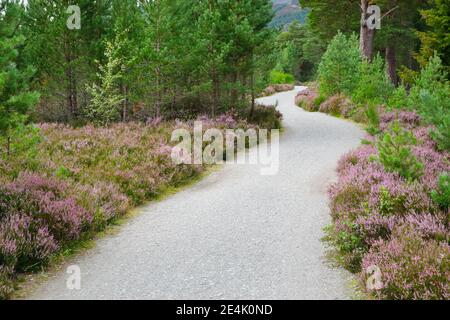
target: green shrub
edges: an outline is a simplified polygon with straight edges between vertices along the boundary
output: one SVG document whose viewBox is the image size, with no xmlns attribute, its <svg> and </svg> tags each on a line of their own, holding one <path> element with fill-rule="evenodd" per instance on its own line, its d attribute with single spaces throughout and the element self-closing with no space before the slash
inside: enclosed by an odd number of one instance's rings
<svg viewBox="0 0 450 320">
<path fill-rule="evenodd" d="M 436 142 L 441 150 L 445 150 L 450 151 L 450 98 L 448 92 L 450 92 L 450 87 L 448 86 L 445 88 L 441 88 L 435 91 L 434 94 L 426 90 L 422 90 L 420 94 L 420 103 L 421 107 L 419 110 L 420 113 L 426 121 L 434 126 L 431 136 Z"/>
<path fill-rule="evenodd" d="M 359 72 L 360 76 L 358 83 L 352 94 L 352 98 L 355 103 L 364 104 L 368 103 L 378 105 L 386 103 L 393 90 L 393 86 L 389 80 L 384 70 L 384 65 L 383 61 L 379 55 L 377 55 L 372 62 L 365 60 L 362 61 Z"/>
<path fill-rule="evenodd" d="M 369 105 L 366 110 L 365 112 L 366 118 L 368 122 L 368 126 L 366 130 L 369 134 L 374 135 L 378 134 L 380 130 L 379 128 L 380 126 L 380 120 L 379 113 L 377 109 L 374 105 Z"/>
<path fill-rule="evenodd" d="M 319 95 L 318 97 L 314 99 L 313 103 L 316 108 L 319 109 L 320 105 L 325 102 L 327 98 L 323 95 Z"/>
<path fill-rule="evenodd" d="M 64 166 L 60 166 L 56 172 L 55 174 L 57 178 L 65 179 L 69 178 L 73 175 L 72 172 L 65 167 Z"/>
<path fill-rule="evenodd" d="M 385 133 L 384 135 L 377 144 L 379 152 L 379 160 L 388 172 L 396 172 L 409 181 L 415 180 L 421 177 L 423 173 L 423 165 L 412 153 L 410 145 L 411 146 L 416 144 L 416 139 L 412 133 L 401 128 L 397 120 L 391 127 L 389 132 Z"/>
<path fill-rule="evenodd" d="M 340 264 L 352 272 L 359 272 L 361 267 L 361 262 L 368 249 L 366 245 L 361 237 L 358 225 L 350 220 L 342 221 L 342 223 L 347 230 L 336 230 L 332 225 L 327 231 L 328 235 L 327 237 L 335 246 L 340 254 L 338 258 Z"/>
<path fill-rule="evenodd" d="M 387 106 L 388 104 L 389 109 L 402 109 L 408 106 L 408 94 L 404 86 L 402 85 L 401 85 L 395 89 L 392 93 L 392 94 L 388 99 Z"/>
<path fill-rule="evenodd" d="M 275 70 L 273 70 L 270 74 L 270 83 L 273 84 L 291 84 L 295 82 L 295 79 L 293 75 L 285 73 Z"/>
<path fill-rule="evenodd" d="M 281 129 L 282 125 L 282 115 L 275 107 L 265 106 L 256 106 L 254 110 L 252 115 L 251 122 L 256 124 L 262 128 L 273 129 Z"/>
<path fill-rule="evenodd" d="M 450 177 L 449 173 L 443 173 L 439 178 L 437 190 L 432 191 L 431 194 L 432 199 L 444 210 L 446 211 L 449 209 L 450 205 Z"/>
<path fill-rule="evenodd" d="M 357 36 L 355 35 L 348 37 L 339 32 L 330 43 L 320 63 L 318 71 L 318 77 L 320 85 L 319 91 L 321 95 L 329 96 L 340 93 L 350 95 L 358 84 L 360 76 L 360 65 L 362 60 L 359 49 L 359 42 Z"/>
<path fill-rule="evenodd" d="M 409 107 L 417 109 L 420 114 L 427 123 L 432 124 L 435 128 L 432 136 L 437 143 L 440 149 L 450 151 L 450 86 L 445 69 L 442 65 L 441 59 L 437 56 L 433 56 L 430 60 L 427 66 L 421 72 L 416 79 L 415 83 L 411 90 L 409 98 Z"/>
</svg>

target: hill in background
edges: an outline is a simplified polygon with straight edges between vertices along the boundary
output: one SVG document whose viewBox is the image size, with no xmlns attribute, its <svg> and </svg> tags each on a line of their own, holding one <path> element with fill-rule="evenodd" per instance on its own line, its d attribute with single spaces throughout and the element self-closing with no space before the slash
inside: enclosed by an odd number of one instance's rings
<svg viewBox="0 0 450 320">
<path fill-rule="evenodd" d="M 307 14 L 307 10 L 301 7 L 298 0 L 273 0 L 273 8 L 275 12 L 275 17 L 269 26 L 278 28 L 280 27 L 285 28 L 294 21 L 298 21 L 303 24 L 305 22 Z"/>
</svg>

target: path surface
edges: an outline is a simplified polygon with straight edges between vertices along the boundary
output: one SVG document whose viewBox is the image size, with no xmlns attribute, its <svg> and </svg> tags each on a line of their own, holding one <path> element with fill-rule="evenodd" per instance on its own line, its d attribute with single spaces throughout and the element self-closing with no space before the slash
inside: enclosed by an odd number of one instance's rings
<svg viewBox="0 0 450 320">
<path fill-rule="evenodd" d="M 142 213 L 128 222 L 118 234 L 99 240 L 95 248 L 74 260 L 82 272 L 82 288 L 78 292 L 66 289 L 67 274 L 62 272 L 52 276 L 31 295 L 30 299 L 349 299 L 351 294 L 347 288 L 348 275 L 344 271 L 330 268 L 325 258 L 325 245 L 320 240 L 323 236 L 323 229 L 330 221 L 326 189 L 335 176 L 334 170 L 341 155 L 359 144 L 364 133 L 354 124 L 319 113 L 307 113 L 294 105 L 295 93 L 305 88 L 297 86 L 296 90 L 261 99 L 264 104 L 278 102 L 280 111 L 284 114 L 285 133 L 281 137 L 279 174 L 272 176 L 262 176 L 258 165 L 239 165 L 226 166 L 194 186 L 167 199 L 144 208 Z"/>
</svg>

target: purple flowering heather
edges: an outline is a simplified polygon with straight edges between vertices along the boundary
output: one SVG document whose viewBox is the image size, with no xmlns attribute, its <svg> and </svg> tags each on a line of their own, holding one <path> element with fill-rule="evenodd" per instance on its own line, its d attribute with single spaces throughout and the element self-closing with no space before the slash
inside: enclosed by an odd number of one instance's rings
<svg viewBox="0 0 450 320">
<path fill-rule="evenodd" d="M 1 259 L 0 264 L 5 266 L 20 267 L 26 266 L 28 261 L 34 262 L 43 260 L 58 249 L 58 245 L 46 226 L 35 220 L 31 216 L 17 213 L 11 215 L 1 221 L 0 228 L 0 255 Z"/>
<path fill-rule="evenodd" d="M 408 228 L 399 228 L 394 234 L 391 240 L 380 240 L 373 245 L 369 253 L 363 257 L 361 278 L 365 285 L 368 276 L 365 271 L 371 266 L 376 266 L 380 269 L 382 286 L 380 290 L 369 292 L 375 296 L 382 299 L 437 299 L 448 300 L 450 296 L 450 247 L 447 242 L 440 242 L 433 240 L 425 240 L 414 231 Z"/>
<path fill-rule="evenodd" d="M 396 173 L 387 172 L 382 165 L 373 159 L 378 153 L 376 146 L 377 137 L 373 136 L 365 139 L 372 144 L 363 145 L 342 157 L 338 165 L 338 181 L 330 187 L 329 192 L 335 237 L 339 248 L 344 248 L 343 261 L 350 270 L 362 270 L 361 277 L 364 282 L 368 279 L 365 270 L 370 266 L 380 267 L 383 277 L 383 288 L 373 293 L 374 297 L 392 299 L 449 299 L 450 270 L 449 263 L 450 256 L 449 247 L 450 231 L 448 221 L 448 212 L 444 212 L 430 197 L 430 192 L 436 188 L 439 177 L 443 172 L 450 172 L 450 157 L 448 153 L 439 152 L 430 136 L 431 127 L 420 127 L 420 117 L 414 112 L 401 111 L 381 115 L 380 128 L 384 130 L 397 120 L 405 128 L 412 131 L 417 140 L 417 145 L 411 146 L 412 153 L 423 165 L 423 175 L 416 181 L 410 183 Z M 362 267 L 355 268 L 354 261 Z M 348 235 L 343 238 L 342 232 Z M 359 240 L 355 246 L 355 239 Z"/>
<path fill-rule="evenodd" d="M 409 111 L 400 111 L 396 112 L 383 113 L 380 117 L 380 129 L 383 131 L 392 125 L 395 121 L 399 121 L 402 126 L 407 129 L 412 129 L 416 128 L 420 125 L 421 119 L 419 115 L 415 112 Z"/>
</svg>

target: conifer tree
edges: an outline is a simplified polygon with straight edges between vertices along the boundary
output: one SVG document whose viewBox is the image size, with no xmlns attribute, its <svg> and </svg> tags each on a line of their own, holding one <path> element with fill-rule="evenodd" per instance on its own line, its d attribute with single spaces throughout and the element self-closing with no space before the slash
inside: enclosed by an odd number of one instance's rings
<svg viewBox="0 0 450 320">
<path fill-rule="evenodd" d="M 19 47 L 24 43 L 24 36 L 20 34 L 20 19 L 22 12 L 22 8 L 16 3 L 12 1 L 9 1 L 0 3 L 0 138 L 6 140 L 6 154 L 10 154 L 10 146 L 14 131 L 18 126 L 26 121 L 27 115 L 30 110 L 37 102 L 39 98 L 39 94 L 30 90 L 29 85 L 29 80 L 33 73 L 33 68 L 22 66 L 20 69 L 17 63 L 20 54 Z"/>
</svg>

